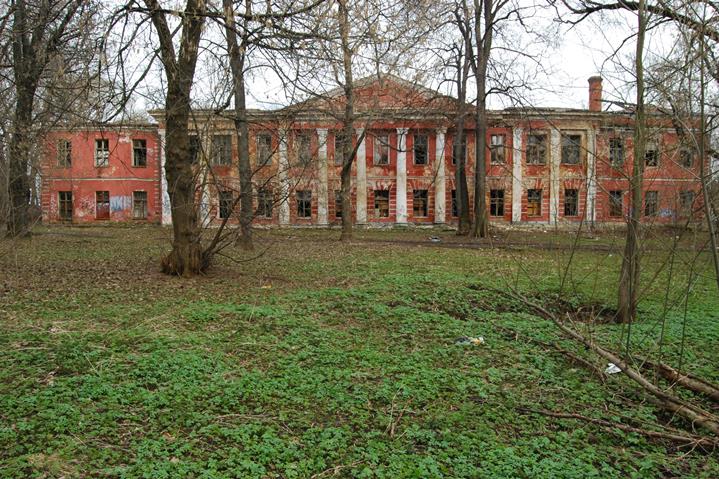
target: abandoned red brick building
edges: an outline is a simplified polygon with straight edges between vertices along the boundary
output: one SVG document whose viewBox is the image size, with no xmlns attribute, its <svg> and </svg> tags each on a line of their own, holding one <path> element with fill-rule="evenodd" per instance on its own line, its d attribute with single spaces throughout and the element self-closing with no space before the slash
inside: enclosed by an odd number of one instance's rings
<svg viewBox="0 0 719 479">
<path fill-rule="evenodd" d="M 601 77 L 589 79 L 589 109 L 517 108 L 490 112 L 487 163 L 487 204 L 492 222 L 532 223 L 623 222 L 628 210 L 629 173 L 632 161 L 632 111 L 602 111 Z M 356 108 L 359 113 L 353 140 L 358 154 L 353 167 L 353 216 L 356 224 L 450 224 L 456 221 L 455 182 L 453 99 L 394 77 L 370 78 L 358 82 Z M 257 224 L 325 226 L 340 223 L 339 195 L 342 158 L 336 145 L 342 144 L 337 113 L 343 99 L 338 96 L 312 100 L 275 111 L 250 111 L 250 148 Z M 100 132 L 56 132 L 51 135 L 43 191 L 43 218 L 51 222 L 67 217 L 67 197 L 62 192 L 72 191 L 74 221 L 107 220 L 105 194 L 109 192 L 110 220 L 128 220 L 141 217 L 142 191 L 147 192 L 145 220 L 171 223 L 169 199 L 163 173 L 164 112 L 153 110 L 157 134 L 150 126 L 99 136 Z M 662 223 L 686 221 L 698 207 L 699 163 L 695 150 L 681 138 L 667 117 L 654 113 L 649 120 L 651 137 L 645 157 L 645 216 L 648 221 Z M 207 225 L 232 216 L 232 205 L 239 192 L 236 140 L 231 118 L 206 111 L 195 111 L 191 122 L 193 153 L 198 165 L 200 214 Z M 470 118 L 466 123 L 466 158 L 470 193 L 474 169 L 474 124 Z M 135 165 L 135 142 L 145 141 L 146 167 Z M 111 166 L 98 165 L 98 156 L 104 160 L 106 144 Z M 72 141 L 69 155 L 62 141 Z M 60 165 L 69 157 L 69 169 Z"/>
</svg>

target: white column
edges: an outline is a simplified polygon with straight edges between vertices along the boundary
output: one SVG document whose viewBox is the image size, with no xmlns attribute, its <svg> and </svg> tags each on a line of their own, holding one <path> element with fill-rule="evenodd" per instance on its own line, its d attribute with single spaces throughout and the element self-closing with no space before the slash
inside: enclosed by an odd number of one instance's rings
<svg viewBox="0 0 719 479">
<path fill-rule="evenodd" d="M 523 128 L 514 128 L 513 131 L 512 177 L 512 222 L 516 223 L 521 222 L 522 202 L 523 193 L 522 172 L 522 146 Z"/>
<path fill-rule="evenodd" d="M 166 164 L 166 157 L 165 148 L 166 134 L 165 129 L 159 129 L 159 143 L 160 169 L 161 179 L 160 183 L 161 193 L 161 218 L 162 225 L 171 225 L 172 223 L 171 207 L 166 172 L 165 168 Z"/>
<path fill-rule="evenodd" d="M 436 132 L 435 179 L 435 209 L 434 222 L 437 224 L 444 224 L 446 220 L 446 191 L 445 168 L 445 138 L 446 128 L 438 128 Z"/>
<path fill-rule="evenodd" d="M 289 162 L 288 158 L 287 129 L 280 129 L 279 134 L 279 151 L 278 172 L 281 200 L 279 206 L 279 225 L 288 225 L 290 221 L 290 187 L 288 178 Z"/>
<path fill-rule="evenodd" d="M 559 192 L 560 186 L 560 173 L 561 151 L 561 136 L 559 130 L 551 129 L 550 152 L 550 201 L 549 206 L 550 212 L 549 219 L 550 223 L 556 224 L 559 216 L 559 204 L 560 196 Z"/>
<path fill-rule="evenodd" d="M 367 172 L 366 167 L 367 163 L 366 154 L 366 144 L 363 135 L 364 130 L 361 127 L 356 130 L 357 139 L 361 140 L 357 148 L 356 159 L 355 159 L 357 167 L 356 172 L 356 222 L 361 225 L 367 223 Z"/>
<path fill-rule="evenodd" d="M 396 223 L 401 224 L 406 224 L 408 219 L 407 208 L 407 181 L 406 158 L 406 137 L 408 130 L 407 128 L 397 128 L 397 155 L 396 178 Z"/>
<path fill-rule="evenodd" d="M 325 225 L 329 224 L 328 217 L 328 176 L 327 153 L 327 129 L 317 129 L 318 141 L 318 183 L 318 224 Z"/>
<path fill-rule="evenodd" d="M 201 179 L 202 191 L 200 197 L 200 204 L 199 211 L 201 224 L 205 227 L 210 226 L 212 219 L 210 216 L 211 206 L 211 200 L 209 188 L 209 181 L 211 165 L 211 158 L 201 163 Z M 202 140 L 204 142 L 203 151 L 210 152 L 211 156 L 211 142 L 212 136 L 205 134 Z"/>
<path fill-rule="evenodd" d="M 596 133 L 593 126 L 590 126 L 588 130 L 586 139 L 587 143 L 587 188 L 586 211 L 585 219 L 592 224 L 596 221 L 596 196 L 597 192 L 596 169 Z"/>
</svg>

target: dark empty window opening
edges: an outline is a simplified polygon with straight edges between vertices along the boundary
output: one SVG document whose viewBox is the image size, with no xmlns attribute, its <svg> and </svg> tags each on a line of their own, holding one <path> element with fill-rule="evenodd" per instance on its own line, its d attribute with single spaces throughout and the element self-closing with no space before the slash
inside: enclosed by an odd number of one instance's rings
<svg viewBox="0 0 719 479">
<path fill-rule="evenodd" d="M 375 136 L 374 142 L 373 155 L 373 161 L 374 165 L 389 165 L 389 136 L 385 134 L 386 135 L 379 135 Z"/>
<path fill-rule="evenodd" d="M 339 219 L 342 218 L 342 197 L 341 190 L 335 190 L 334 194 L 335 200 L 335 218 Z"/>
<path fill-rule="evenodd" d="M 312 156 L 311 147 L 311 136 L 309 132 L 301 132 L 296 136 L 297 142 L 297 147 L 298 161 L 302 166 L 306 166 L 310 164 Z"/>
<path fill-rule="evenodd" d="M 496 164 L 501 164 L 505 162 L 505 135 L 490 135 L 490 159 L 491 163 Z"/>
<path fill-rule="evenodd" d="M 466 160 L 467 154 L 467 146 L 466 135 L 462 135 L 461 143 L 459 147 L 459 153 L 456 149 L 456 147 L 453 143 L 452 156 L 452 164 L 457 165 L 460 159 Z M 456 140 L 456 136 L 453 138 Z"/>
<path fill-rule="evenodd" d="M 190 155 L 192 164 L 198 163 L 202 149 L 199 137 L 196 135 L 190 135 L 189 139 L 189 143 Z"/>
<path fill-rule="evenodd" d="M 389 190 L 374 190 L 374 203 L 375 217 L 380 218 L 385 218 L 389 217 L 390 194 Z"/>
<path fill-rule="evenodd" d="M 581 150 L 581 135 L 571 135 L 563 135 L 562 139 L 561 160 L 562 164 L 572 165 L 576 165 L 580 164 Z"/>
<path fill-rule="evenodd" d="M 428 190 L 424 189 L 419 189 L 417 190 L 413 190 L 413 213 L 414 217 L 428 217 Z"/>
<path fill-rule="evenodd" d="M 458 217 L 458 208 L 457 195 L 457 191 L 458 190 L 455 189 L 451 190 L 451 216 L 454 217 Z"/>
<path fill-rule="evenodd" d="M 644 212 L 645 216 L 655 216 L 658 214 L 659 210 L 658 191 L 646 191 L 645 194 L 645 203 Z"/>
<path fill-rule="evenodd" d="M 95 167 L 107 167 L 109 164 L 109 139 L 95 139 Z"/>
<path fill-rule="evenodd" d="M 147 218 L 148 211 L 147 198 L 147 191 L 133 191 L 133 219 L 143 219 Z"/>
<path fill-rule="evenodd" d="M 618 190 L 609 192 L 609 217 L 623 217 L 623 192 Z"/>
<path fill-rule="evenodd" d="M 233 208 L 234 196 L 232 191 L 227 190 L 225 191 L 219 191 L 219 219 L 225 219 L 230 217 L 232 213 Z"/>
<path fill-rule="evenodd" d="M 564 189 L 564 217 L 571 217 L 578 216 L 579 208 L 579 191 L 576 189 Z"/>
<path fill-rule="evenodd" d="M 532 217 L 541 216 L 542 206 L 542 189 L 529 189 L 527 193 L 527 215 Z"/>
<path fill-rule="evenodd" d="M 72 144 L 70 140 L 62 139 L 57 141 L 57 163 L 59 167 L 67 168 L 71 167 L 72 163 Z"/>
<path fill-rule="evenodd" d="M 297 210 L 297 216 L 300 218 L 311 218 L 311 204 L 312 194 L 310 190 L 301 190 L 296 192 Z"/>
<path fill-rule="evenodd" d="M 491 189 L 490 192 L 490 216 L 501 217 L 504 215 L 504 189 Z"/>
<path fill-rule="evenodd" d="M 334 139 L 334 163 L 337 167 L 343 165 L 344 159 L 344 149 L 345 137 L 343 131 L 339 130 L 335 132 Z"/>
<path fill-rule="evenodd" d="M 413 141 L 414 165 L 424 165 L 428 164 L 428 136 L 424 134 L 414 134 Z"/>
<path fill-rule="evenodd" d="M 695 193 L 692 191 L 681 191 L 679 194 L 679 198 L 680 208 L 684 215 L 689 215 L 692 213 L 695 196 Z"/>
<path fill-rule="evenodd" d="M 659 151 L 657 145 L 654 143 L 647 143 L 645 153 L 645 166 L 650 167 L 655 167 L 659 166 Z"/>
<path fill-rule="evenodd" d="M 257 216 L 264 218 L 272 218 L 273 212 L 273 196 L 272 191 L 268 188 L 259 188 L 257 195 L 258 199 L 258 203 Z"/>
<path fill-rule="evenodd" d="M 211 150 L 212 156 L 212 166 L 228 166 L 232 164 L 232 143 L 230 135 L 213 135 L 212 138 Z"/>
<path fill-rule="evenodd" d="M 610 162 L 611 166 L 616 167 L 621 167 L 624 163 L 624 142 L 622 138 L 611 138 L 609 141 L 609 150 Z"/>
<path fill-rule="evenodd" d="M 542 165 L 546 164 L 547 144 L 547 134 L 531 134 L 528 136 L 527 155 L 527 164 Z"/>
<path fill-rule="evenodd" d="M 59 203 L 58 206 L 58 211 L 59 219 L 65 221 L 71 221 L 73 217 L 73 196 L 72 191 L 60 191 L 58 194 Z"/>
<path fill-rule="evenodd" d="M 273 150 L 272 145 L 272 135 L 265 133 L 256 135 L 256 152 L 257 162 L 259 166 L 266 166 L 271 164 Z"/>
<path fill-rule="evenodd" d="M 110 218 L 110 198 L 109 191 L 96 191 L 96 219 L 101 220 L 105 220 Z"/>
<path fill-rule="evenodd" d="M 685 168 L 689 168 L 693 167 L 694 161 L 694 153 L 693 149 L 686 147 L 680 149 L 680 164 Z"/>
<path fill-rule="evenodd" d="M 145 139 L 137 139 L 133 141 L 133 167 L 147 167 L 147 144 Z"/>
</svg>

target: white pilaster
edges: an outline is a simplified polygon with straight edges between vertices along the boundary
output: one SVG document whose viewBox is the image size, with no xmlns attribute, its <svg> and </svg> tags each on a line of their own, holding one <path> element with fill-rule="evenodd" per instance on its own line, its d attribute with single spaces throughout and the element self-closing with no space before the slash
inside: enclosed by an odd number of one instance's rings
<svg viewBox="0 0 719 479">
<path fill-rule="evenodd" d="M 549 219 L 550 223 L 556 224 L 559 216 L 559 204 L 560 196 L 559 192 L 560 186 L 560 174 L 561 150 L 561 136 L 559 130 L 551 129 L 550 152 L 550 199 L 549 208 L 550 212 Z"/>
<path fill-rule="evenodd" d="M 523 128 L 513 128 L 513 143 L 512 166 L 512 222 L 516 223 L 521 222 L 522 202 L 523 195 L 522 154 L 523 148 L 522 146 Z"/>
<path fill-rule="evenodd" d="M 166 155 L 165 151 L 166 133 L 165 128 L 159 130 L 159 144 L 160 168 L 161 180 L 160 184 L 161 192 L 161 221 L 162 225 L 172 225 L 171 205 L 168 188 L 168 184 L 165 167 L 166 165 Z"/>
<path fill-rule="evenodd" d="M 278 173 L 280 188 L 280 192 L 281 198 L 279 206 L 279 225 L 288 225 L 290 221 L 290 187 L 288 177 L 289 164 L 288 155 L 288 131 L 285 129 L 280 129 L 279 136 L 279 150 Z"/>
<path fill-rule="evenodd" d="M 406 137 L 408 130 L 407 128 L 397 128 L 397 156 L 396 179 L 396 223 L 401 224 L 406 224 L 408 219 L 407 208 L 407 181 L 406 158 Z"/>
<path fill-rule="evenodd" d="M 212 218 L 210 218 L 211 204 L 211 198 L 209 188 L 210 169 L 212 168 L 211 158 L 201 163 L 201 176 L 200 174 L 202 190 L 200 197 L 200 202 L 199 211 L 201 224 L 205 227 L 210 225 Z M 212 155 L 211 142 L 212 136 L 206 133 L 202 138 L 203 144 L 203 151 L 208 152 Z"/>
<path fill-rule="evenodd" d="M 328 217 L 328 176 L 327 153 L 327 129 L 317 129 L 318 139 L 318 178 L 318 204 L 318 224 L 325 225 L 329 224 Z"/>
<path fill-rule="evenodd" d="M 359 127 L 356 131 L 357 138 L 360 142 L 357 148 L 356 159 L 356 201 L 356 222 L 361 225 L 367 223 L 367 172 L 366 167 L 367 163 L 366 152 L 366 143 L 363 134 L 364 130 Z"/>
<path fill-rule="evenodd" d="M 592 224 L 596 221 L 596 196 L 597 192 L 596 171 L 596 133 L 594 127 L 591 125 L 587 131 L 587 188 L 586 211 L 585 219 Z"/>
<path fill-rule="evenodd" d="M 446 128 L 441 128 L 436 130 L 436 144 L 435 167 L 435 195 L 434 222 L 437 224 L 444 224 L 446 220 L 446 191 L 445 168 L 445 140 Z"/>
</svg>

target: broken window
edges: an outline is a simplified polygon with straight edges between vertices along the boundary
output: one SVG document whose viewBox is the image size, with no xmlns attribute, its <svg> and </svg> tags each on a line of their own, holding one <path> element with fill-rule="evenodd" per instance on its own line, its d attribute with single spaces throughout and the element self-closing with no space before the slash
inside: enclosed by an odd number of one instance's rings
<svg viewBox="0 0 719 479">
<path fill-rule="evenodd" d="M 385 134 L 381 135 L 376 135 L 374 139 L 373 157 L 373 161 L 374 165 L 389 165 L 389 136 Z"/>
<path fill-rule="evenodd" d="M 273 212 L 273 196 L 272 191 L 268 188 L 259 188 L 257 193 L 258 203 L 257 216 L 264 218 L 272 218 Z"/>
<path fill-rule="evenodd" d="M 272 155 L 273 151 L 272 144 L 272 138 L 271 134 L 267 133 L 262 133 L 256 135 L 256 155 L 257 161 L 259 166 L 266 166 L 271 164 Z"/>
<path fill-rule="evenodd" d="M 335 190 L 334 194 L 335 202 L 335 218 L 340 219 L 338 218 L 342 218 L 342 199 L 341 190 Z"/>
<path fill-rule="evenodd" d="M 336 130 L 334 137 L 334 163 L 337 167 L 343 165 L 344 157 L 344 146 L 345 138 L 343 130 Z"/>
<path fill-rule="evenodd" d="M 452 189 L 454 190 L 451 190 L 451 216 L 453 217 L 457 217 L 458 215 L 457 191 L 456 189 Z"/>
<path fill-rule="evenodd" d="M 310 164 L 312 156 L 311 147 L 311 133 L 304 131 L 298 133 L 296 138 L 297 142 L 297 149 L 298 161 L 302 166 L 306 166 Z"/>
<path fill-rule="evenodd" d="M 95 139 L 95 167 L 107 167 L 109 164 L 109 139 Z"/>
<path fill-rule="evenodd" d="M 132 167 L 147 167 L 147 145 L 145 139 L 137 139 L 133 141 L 133 160 Z"/>
<path fill-rule="evenodd" d="M 491 189 L 490 192 L 490 216 L 502 217 L 504 214 L 504 189 Z"/>
<path fill-rule="evenodd" d="M 133 219 L 143 219 L 147 218 L 148 211 L 147 202 L 147 191 L 133 191 Z"/>
<path fill-rule="evenodd" d="M 616 167 L 621 167 L 624 163 L 624 142 L 622 138 L 616 137 L 614 138 L 610 138 L 609 143 L 609 150 L 610 162 L 611 166 Z"/>
<path fill-rule="evenodd" d="M 579 206 L 579 193 L 578 189 L 564 189 L 564 216 L 569 217 L 578 216 Z"/>
<path fill-rule="evenodd" d="M 110 219 L 110 200 L 109 191 L 96 191 L 96 219 Z"/>
<path fill-rule="evenodd" d="M 72 191 L 58 191 L 58 198 L 59 202 L 58 207 L 58 211 L 59 219 L 65 221 L 71 221 L 73 217 L 73 195 Z"/>
<path fill-rule="evenodd" d="M 650 167 L 655 167 L 659 166 L 659 151 L 656 143 L 650 142 L 646 144 L 645 155 L 645 166 Z"/>
<path fill-rule="evenodd" d="M 645 216 L 656 216 L 659 210 L 658 193 L 657 191 L 645 191 L 645 199 L 644 212 Z"/>
<path fill-rule="evenodd" d="M 234 198 L 233 192 L 229 190 L 219 192 L 219 219 L 225 219 L 230 217 L 232 213 L 233 208 Z"/>
<path fill-rule="evenodd" d="M 571 134 L 573 135 L 562 135 L 561 160 L 562 164 L 572 165 L 576 165 L 580 164 L 581 146 L 581 135 Z"/>
<path fill-rule="evenodd" d="M 542 202 L 542 189 L 529 189 L 527 195 L 527 216 L 541 216 Z"/>
<path fill-rule="evenodd" d="M 497 164 L 501 164 L 505 162 L 505 135 L 490 135 L 490 159 L 491 163 Z"/>
<path fill-rule="evenodd" d="M 618 190 L 609 192 L 609 217 L 619 217 L 623 216 L 623 192 Z"/>
<path fill-rule="evenodd" d="M 466 160 L 467 154 L 467 144 L 466 135 L 463 135 L 462 137 L 459 154 L 460 156 L 458 157 L 453 144 L 452 155 L 452 164 L 455 165 L 457 164 L 459 159 L 461 158 Z M 455 138 L 456 141 L 456 135 Z"/>
<path fill-rule="evenodd" d="M 428 190 L 424 189 L 419 189 L 417 190 L 413 190 L 413 213 L 414 217 L 428 217 Z"/>
<path fill-rule="evenodd" d="M 189 143 L 190 155 L 192 164 L 196 164 L 199 160 L 201 151 L 202 149 L 199 137 L 196 135 L 189 135 Z"/>
<path fill-rule="evenodd" d="M 228 166 L 232 164 L 232 145 L 231 136 L 229 135 L 219 134 L 221 135 L 213 135 L 211 142 L 211 164 L 214 166 Z"/>
<path fill-rule="evenodd" d="M 67 168 L 71 167 L 72 161 L 72 145 L 71 141 L 64 139 L 58 140 L 56 145 L 57 153 L 57 162 L 58 166 L 63 168 Z"/>
<path fill-rule="evenodd" d="M 690 215 L 693 210 L 693 205 L 695 198 L 695 193 L 692 191 L 681 191 L 679 194 L 679 201 L 680 207 L 684 215 Z"/>
<path fill-rule="evenodd" d="M 528 136 L 527 155 L 527 164 L 542 165 L 546 164 L 547 144 L 547 134 L 531 134 Z"/>
<path fill-rule="evenodd" d="M 310 190 L 301 190 L 296 192 L 297 210 L 297 216 L 300 218 L 311 218 L 311 202 L 312 194 Z"/>
<path fill-rule="evenodd" d="M 426 165 L 428 162 L 428 136 L 425 134 L 415 134 L 413 138 L 413 143 L 414 165 Z"/>
<path fill-rule="evenodd" d="M 385 218 L 389 217 L 389 212 L 390 194 L 389 190 L 374 190 L 374 203 L 375 217 L 380 218 Z"/>
<path fill-rule="evenodd" d="M 687 168 L 691 168 L 694 163 L 694 149 L 687 147 L 683 147 L 680 151 L 680 158 L 681 166 Z"/>
</svg>

